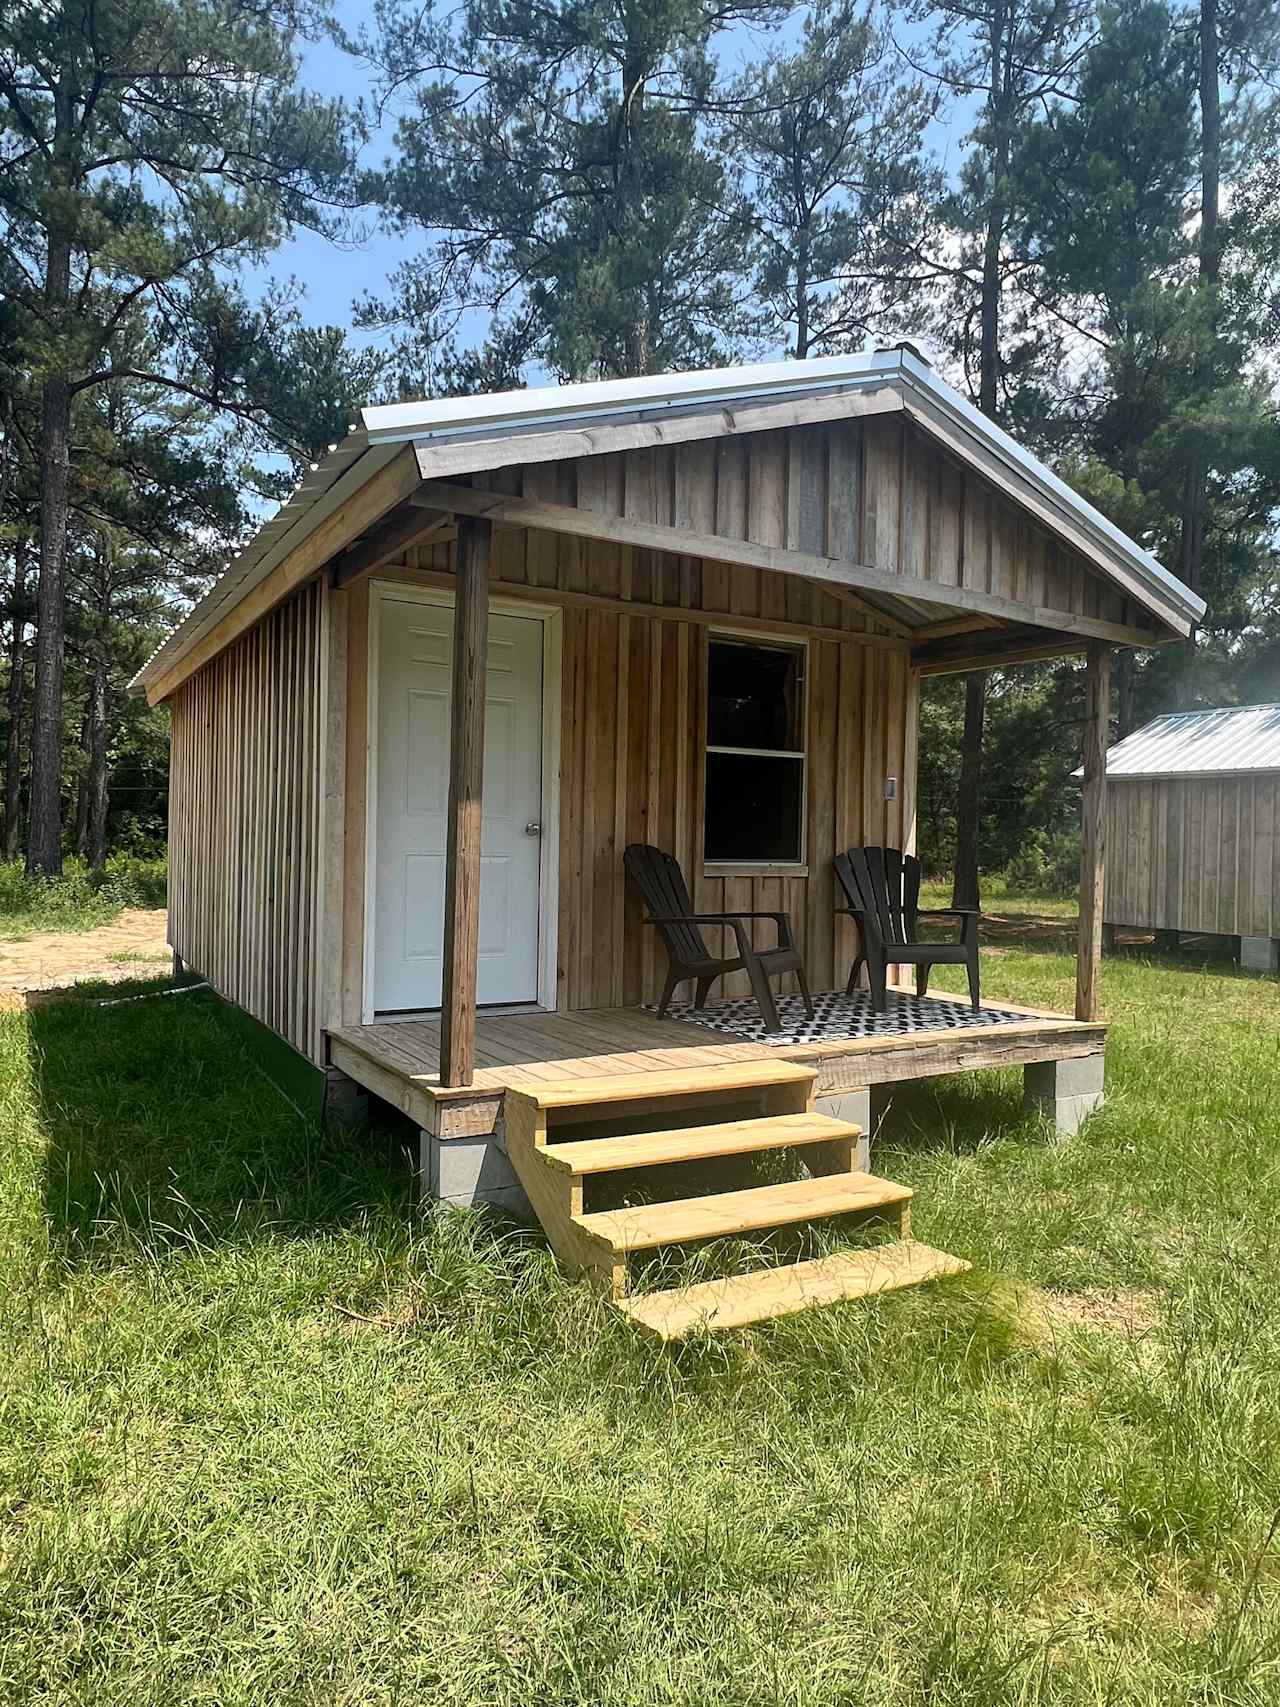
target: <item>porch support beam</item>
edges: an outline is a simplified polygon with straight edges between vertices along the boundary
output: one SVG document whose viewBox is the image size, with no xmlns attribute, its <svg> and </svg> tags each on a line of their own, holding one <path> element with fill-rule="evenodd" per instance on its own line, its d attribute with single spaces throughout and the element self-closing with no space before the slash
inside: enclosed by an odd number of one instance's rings
<svg viewBox="0 0 1280 1707">
<path fill-rule="evenodd" d="M 1077 959 L 1076 1019 L 1095 1023 L 1100 1017 L 1100 973 L 1102 950 L 1106 833 L 1106 759 L 1109 735 L 1111 672 L 1111 652 L 1105 645 L 1095 644 L 1089 648 L 1087 667 L 1087 708 L 1083 761 L 1081 866 Z"/>
<path fill-rule="evenodd" d="M 838 588 L 903 597 L 976 612 L 1024 624 L 1146 648 L 1160 643 L 1161 636 L 1154 631 L 1043 607 L 1032 607 L 1013 599 L 967 587 L 944 585 L 919 577 L 813 553 L 711 534 L 448 482 L 427 479 L 413 496 L 412 503 L 461 516 L 483 516 L 495 523 L 541 530 L 798 576 Z"/>
<path fill-rule="evenodd" d="M 330 583 L 335 590 L 345 588 L 412 548 L 452 537 L 454 531 L 448 520 L 427 515 L 417 506 L 406 506 L 395 511 L 369 534 L 336 556 L 330 565 Z"/>
<path fill-rule="evenodd" d="M 1086 640 L 1063 635 L 1061 639 L 1040 644 L 1019 644 L 1011 637 L 1003 647 L 994 646 L 980 650 L 935 652 L 930 648 L 922 648 L 912 652 L 912 665 L 922 677 L 970 672 L 974 670 L 1048 660 L 1086 652 L 1092 643 Z"/>
<path fill-rule="evenodd" d="M 445 878 L 442 1005 L 440 1036 L 440 1081 L 446 1087 L 469 1087 L 474 1074 L 480 888 L 483 768 L 490 555 L 490 529 L 488 521 L 468 517 L 459 523 L 452 665 L 451 741 Z"/>
</svg>

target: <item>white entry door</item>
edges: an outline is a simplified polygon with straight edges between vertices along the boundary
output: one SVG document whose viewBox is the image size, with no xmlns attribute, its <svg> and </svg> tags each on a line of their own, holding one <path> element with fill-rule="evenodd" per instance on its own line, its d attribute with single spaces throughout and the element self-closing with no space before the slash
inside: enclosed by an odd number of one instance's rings
<svg viewBox="0 0 1280 1707">
<path fill-rule="evenodd" d="M 384 595 L 379 610 L 378 649 L 373 1005 L 378 1013 L 436 1008 L 441 1004 L 447 800 L 450 750 L 452 608 Z M 482 1004 L 533 1002 L 538 997 L 539 893 L 542 780 L 542 625 L 537 619 L 489 614 L 477 1000 Z"/>
</svg>

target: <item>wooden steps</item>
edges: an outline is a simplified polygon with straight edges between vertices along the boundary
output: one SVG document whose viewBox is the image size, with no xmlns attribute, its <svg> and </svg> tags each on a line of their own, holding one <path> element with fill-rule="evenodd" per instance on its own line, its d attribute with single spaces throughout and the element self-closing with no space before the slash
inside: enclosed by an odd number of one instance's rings
<svg viewBox="0 0 1280 1707">
<path fill-rule="evenodd" d="M 700 1325 L 734 1327 L 840 1298 L 867 1297 L 963 1270 L 959 1260 L 910 1241 L 911 1189 L 855 1168 L 860 1127 L 816 1112 L 813 1106 L 814 1069 L 772 1057 L 681 1069 L 573 1078 L 510 1087 L 503 1100 L 507 1155 L 565 1269 L 594 1277 L 638 1326 L 669 1340 Z M 631 1298 L 630 1259 L 638 1252 L 879 1212 L 896 1224 L 897 1243 Z M 745 1189 L 709 1190 L 636 1207 L 592 1210 L 586 1196 L 611 1175 L 676 1163 L 722 1161 L 792 1147 L 804 1149 L 813 1177 Z M 651 1130 L 617 1131 L 640 1121 Z"/>
<path fill-rule="evenodd" d="M 844 1252 L 812 1261 L 705 1282 L 673 1290 L 631 1296 L 618 1300 L 618 1308 L 640 1327 L 667 1341 L 677 1339 L 697 1328 L 728 1329 L 786 1315 L 816 1305 L 868 1297 L 968 1271 L 968 1263 L 923 1244 L 908 1240 L 858 1252 Z"/>
<path fill-rule="evenodd" d="M 575 1223 L 581 1230 L 619 1253 L 742 1234 L 844 1215 L 908 1205 L 912 1197 L 911 1189 L 866 1173 L 854 1172 L 598 1213 L 574 1216 Z"/>
<path fill-rule="evenodd" d="M 684 1162 L 703 1161 L 782 1148 L 855 1139 L 862 1134 L 858 1126 L 823 1115 L 803 1113 L 639 1133 L 627 1136 L 547 1144 L 544 1154 L 549 1166 L 574 1175 L 589 1175 Z"/>
<path fill-rule="evenodd" d="M 522 1085 L 508 1092 L 508 1098 L 517 1098 L 542 1111 L 564 1111 L 692 1097 L 726 1096 L 778 1087 L 810 1087 L 816 1077 L 814 1068 L 781 1059 L 728 1062 L 683 1069 L 658 1069 L 651 1072 L 602 1075 Z"/>
</svg>

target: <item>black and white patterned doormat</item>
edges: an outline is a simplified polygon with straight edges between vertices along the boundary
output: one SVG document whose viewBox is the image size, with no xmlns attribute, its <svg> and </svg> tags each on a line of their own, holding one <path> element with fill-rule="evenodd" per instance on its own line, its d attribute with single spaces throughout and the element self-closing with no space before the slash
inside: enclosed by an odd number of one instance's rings
<svg viewBox="0 0 1280 1707">
<path fill-rule="evenodd" d="M 750 998 L 711 1003 L 700 1011 L 688 1003 L 672 1003 L 667 1012 L 669 1018 L 687 1021 L 745 1040 L 782 1045 L 901 1036 L 924 1032 L 1025 1022 L 1026 1014 L 984 1006 L 976 1014 L 966 1000 L 941 997 L 917 997 L 905 992 L 889 991 L 887 1013 L 875 1013 L 869 992 L 858 991 L 851 995 L 840 992 L 821 992 L 814 995 L 814 1019 L 809 1019 L 799 995 L 781 997 L 777 1002 L 781 1031 L 767 1034 L 758 1005 Z M 656 1005 L 646 1005 L 646 1011 L 656 1012 Z"/>
</svg>

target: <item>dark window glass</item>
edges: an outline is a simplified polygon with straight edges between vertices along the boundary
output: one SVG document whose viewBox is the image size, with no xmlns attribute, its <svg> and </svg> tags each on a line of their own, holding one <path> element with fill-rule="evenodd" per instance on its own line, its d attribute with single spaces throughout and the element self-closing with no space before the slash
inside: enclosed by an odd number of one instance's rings
<svg viewBox="0 0 1280 1707">
<path fill-rule="evenodd" d="M 708 729 L 705 798 L 705 857 L 710 862 L 797 863 L 803 859 L 804 782 L 804 653 L 799 650 L 712 637 L 708 651 Z"/>
<path fill-rule="evenodd" d="M 800 651 L 711 639 L 708 660 L 708 746 L 797 752 L 802 750 L 803 655 Z"/>
<path fill-rule="evenodd" d="M 803 854 L 801 833 L 804 759 L 708 752 L 706 760 L 706 801 L 705 858 L 713 862 L 798 862 Z"/>
</svg>

